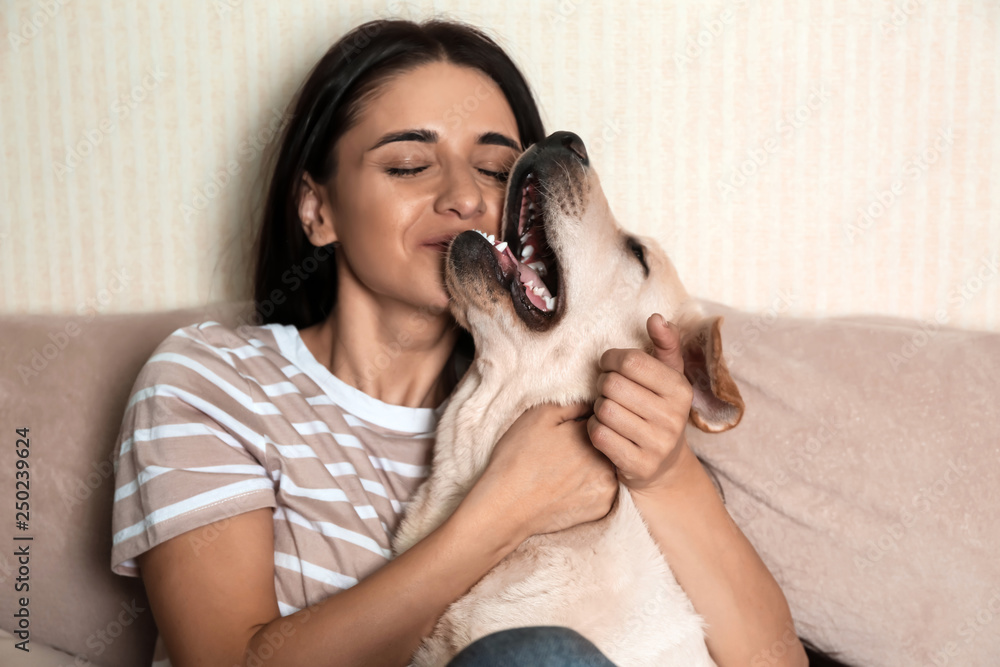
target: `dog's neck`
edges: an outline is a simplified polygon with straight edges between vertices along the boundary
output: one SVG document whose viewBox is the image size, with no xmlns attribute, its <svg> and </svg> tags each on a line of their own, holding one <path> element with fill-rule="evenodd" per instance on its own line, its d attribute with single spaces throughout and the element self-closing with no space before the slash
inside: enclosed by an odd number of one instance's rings
<svg viewBox="0 0 1000 667">
<path fill-rule="evenodd" d="M 562 337 L 551 344 L 529 341 L 534 353 L 531 361 L 521 357 L 515 341 L 497 334 L 497 325 L 490 320 L 491 329 L 479 331 L 474 321 L 472 332 L 476 342 L 476 356 L 454 390 L 438 424 L 434 464 L 448 466 L 447 477 L 467 490 L 485 468 L 497 442 L 524 411 L 542 403 L 566 405 L 584 401 L 592 403 L 596 396 L 601 352 L 612 347 L 641 347 L 644 343 L 644 324 L 634 330 L 623 328 L 612 337 L 589 340 Z M 545 345 L 544 350 L 534 346 Z"/>
<path fill-rule="evenodd" d="M 486 466 L 495 445 L 519 416 L 528 408 L 546 402 L 563 405 L 582 400 L 591 400 L 596 377 L 566 384 L 574 384 L 559 391 L 546 390 L 524 379 L 524 370 L 514 365 L 493 363 L 488 357 L 478 355 L 455 389 L 438 425 L 434 459 L 435 466 L 448 460 L 449 465 L 460 467 L 451 471 L 449 477 L 464 486 L 472 484 Z"/>
</svg>

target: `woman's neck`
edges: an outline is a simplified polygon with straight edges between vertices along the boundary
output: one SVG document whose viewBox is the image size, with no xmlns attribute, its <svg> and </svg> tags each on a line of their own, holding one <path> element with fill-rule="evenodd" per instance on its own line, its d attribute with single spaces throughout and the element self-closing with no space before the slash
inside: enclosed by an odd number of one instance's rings
<svg viewBox="0 0 1000 667">
<path fill-rule="evenodd" d="M 434 313 L 429 309 L 417 309 L 397 301 L 379 303 L 369 298 L 349 298 L 339 298 L 336 306 L 327 320 L 299 331 L 304 343 L 315 358 L 341 380 L 367 394 L 386 403 L 411 407 L 435 408 L 446 398 L 453 388 L 447 380 L 446 364 L 450 362 L 457 337 L 457 325 L 447 311 Z"/>
</svg>

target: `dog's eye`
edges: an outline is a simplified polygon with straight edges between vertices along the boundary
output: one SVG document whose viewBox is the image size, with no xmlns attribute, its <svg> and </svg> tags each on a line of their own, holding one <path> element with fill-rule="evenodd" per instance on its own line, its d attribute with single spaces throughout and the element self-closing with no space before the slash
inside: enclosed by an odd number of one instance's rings
<svg viewBox="0 0 1000 667">
<path fill-rule="evenodd" d="M 649 273 L 649 268 L 646 262 L 644 254 L 644 249 L 641 243 L 640 243 L 635 239 L 630 236 L 627 240 L 628 246 L 631 252 L 632 252 L 642 265 L 646 276 L 648 277 Z"/>
</svg>

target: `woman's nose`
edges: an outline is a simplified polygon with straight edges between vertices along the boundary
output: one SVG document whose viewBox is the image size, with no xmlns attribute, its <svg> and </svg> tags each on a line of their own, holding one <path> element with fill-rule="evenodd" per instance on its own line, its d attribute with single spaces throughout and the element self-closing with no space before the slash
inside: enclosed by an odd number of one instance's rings
<svg viewBox="0 0 1000 667">
<path fill-rule="evenodd" d="M 438 208 L 440 213 L 447 213 L 452 210 L 463 220 L 482 214 L 486 209 L 482 186 L 476 178 L 474 171 L 471 167 L 460 167 L 456 166 L 446 170 L 442 186 L 442 192 L 438 199 Z"/>
</svg>

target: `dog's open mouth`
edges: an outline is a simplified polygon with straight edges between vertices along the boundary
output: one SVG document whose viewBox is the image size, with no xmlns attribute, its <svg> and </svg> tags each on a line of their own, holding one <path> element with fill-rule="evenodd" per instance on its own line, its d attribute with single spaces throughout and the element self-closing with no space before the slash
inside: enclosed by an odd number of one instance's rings
<svg viewBox="0 0 1000 667">
<path fill-rule="evenodd" d="M 509 192 L 504 223 L 504 239 L 500 240 L 479 230 L 475 230 L 491 243 L 501 273 L 499 277 L 503 285 L 511 289 L 516 307 L 519 303 L 528 315 L 551 315 L 557 308 L 559 297 L 559 269 L 556 256 L 548 244 L 545 232 L 544 197 L 540 182 L 533 172 L 527 170 L 519 187 L 512 187 Z"/>
</svg>

